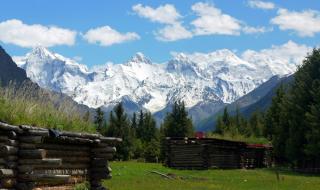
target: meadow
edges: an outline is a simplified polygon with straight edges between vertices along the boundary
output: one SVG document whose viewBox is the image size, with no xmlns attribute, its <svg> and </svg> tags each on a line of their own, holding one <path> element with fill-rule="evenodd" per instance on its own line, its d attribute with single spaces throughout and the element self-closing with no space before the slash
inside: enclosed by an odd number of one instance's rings
<svg viewBox="0 0 320 190">
<path fill-rule="evenodd" d="M 247 170 L 243 169 L 227 170 L 214 169 L 208 170 L 177 170 L 164 167 L 160 164 L 130 161 L 128 162 L 111 162 L 112 174 L 112 179 L 104 181 L 104 185 L 112 190 L 217 190 L 288 190 L 313 190 L 320 189 L 320 176 L 307 175 L 290 172 L 279 172 L 279 181 L 274 169 L 263 169 Z M 152 172 L 157 172 L 170 177 L 170 179 L 162 176 Z"/>
</svg>

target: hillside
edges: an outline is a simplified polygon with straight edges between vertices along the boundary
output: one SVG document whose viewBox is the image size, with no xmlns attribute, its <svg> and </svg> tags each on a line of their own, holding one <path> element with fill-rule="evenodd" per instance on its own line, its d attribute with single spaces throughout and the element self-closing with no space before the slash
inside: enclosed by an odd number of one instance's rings
<svg viewBox="0 0 320 190">
<path fill-rule="evenodd" d="M 88 111 L 93 116 L 93 110 L 84 105 L 80 105 L 64 94 L 43 89 L 37 84 L 32 82 L 27 76 L 25 71 L 17 66 L 10 56 L 5 51 L 1 46 L 0 49 L 0 75 L 1 83 L 0 90 L 1 100 L 0 120 L 12 123 L 13 124 L 25 124 L 36 125 L 44 127 L 67 127 L 73 131 L 72 127 L 76 127 L 72 122 L 79 123 L 83 119 L 81 119 Z M 82 125 L 88 125 L 88 129 L 90 132 L 90 117 L 89 120 L 83 123 L 79 128 L 84 128 L 80 130 L 86 130 Z"/>
<path fill-rule="evenodd" d="M 272 99 L 274 95 L 277 88 L 282 84 L 286 84 L 290 83 L 293 79 L 293 74 L 288 76 L 281 77 L 279 76 L 275 76 L 271 78 L 266 82 L 262 84 L 258 87 L 246 95 L 245 95 L 234 102 L 226 106 L 230 114 L 233 115 L 236 113 L 236 109 L 239 109 L 240 113 L 246 117 L 249 117 L 253 112 L 258 111 L 264 111 L 271 105 Z M 221 107 L 217 112 L 201 122 L 199 128 L 205 131 L 212 131 L 214 128 L 217 116 L 222 114 L 225 107 Z"/>
</svg>

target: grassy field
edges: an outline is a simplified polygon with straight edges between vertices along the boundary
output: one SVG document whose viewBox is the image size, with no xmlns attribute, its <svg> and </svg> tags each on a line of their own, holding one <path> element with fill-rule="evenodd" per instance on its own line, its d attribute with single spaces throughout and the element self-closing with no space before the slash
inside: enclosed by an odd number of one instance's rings
<svg viewBox="0 0 320 190">
<path fill-rule="evenodd" d="M 234 170 L 217 170 L 197 171 L 177 170 L 166 168 L 159 164 L 131 162 L 111 162 L 113 179 L 104 181 L 104 184 L 112 190 L 216 190 L 239 190 L 243 189 L 248 190 L 280 190 L 284 189 L 293 190 L 297 189 L 306 190 L 315 190 L 320 189 L 320 176 L 311 176 L 292 173 L 288 173 L 280 172 L 280 181 L 278 181 L 275 172 L 272 170 L 267 169 L 245 170 L 240 169 Z M 152 173 L 149 171 L 157 171 L 171 176 L 175 179 L 167 179 L 157 174 Z"/>
</svg>

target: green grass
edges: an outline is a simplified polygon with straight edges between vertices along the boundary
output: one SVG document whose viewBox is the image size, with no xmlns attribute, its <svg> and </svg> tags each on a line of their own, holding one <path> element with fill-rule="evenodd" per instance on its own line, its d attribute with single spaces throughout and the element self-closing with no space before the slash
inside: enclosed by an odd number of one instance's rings
<svg viewBox="0 0 320 190">
<path fill-rule="evenodd" d="M 50 128 L 57 128 L 61 130 L 75 131 L 82 132 L 95 132 L 95 128 L 93 123 L 89 120 L 84 119 L 83 116 L 79 115 L 75 109 L 70 103 L 66 102 L 61 102 L 59 106 L 55 106 L 53 102 L 50 101 L 50 98 L 53 99 L 52 95 L 49 94 L 44 91 L 40 91 L 35 94 L 32 89 L 24 88 L 16 89 L 12 87 L 8 87 L 6 88 L 0 87 L 0 120 L 15 125 L 31 125 L 39 127 Z"/>
<path fill-rule="evenodd" d="M 243 190 L 300 190 L 315 190 L 320 189 L 320 176 L 311 176 L 287 172 L 280 172 L 280 181 L 278 181 L 275 172 L 269 169 L 265 169 L 245 170 L 241 169 L 231 170 L 206 170 L 202 171 L 192 170 L 176 170 L 164 167 L 160 164 L 131 162 L 112 162 L 111 164 L 113 179 L 104 181 L 104 185 L 112 190 Z M 159 175 L 151 173 L 149 172 L 154 170 L 166 174 L 175 176 L 175 179 L 167 179 Z"/>
<path fill-rule="evenodd" d="M 236 141 L 240 141 L 248 143 L 259 144 L 268 144 L 270 143 L 266 138 L 260 137 L 249 136 L 249 137 L 239 134 L 235 134 L 227 133 L 223 135 L 216 134 L 212 133 L 207 134 L 207 137 L 212 138 L 214 138 L 227 140 Z"/>
</svg>

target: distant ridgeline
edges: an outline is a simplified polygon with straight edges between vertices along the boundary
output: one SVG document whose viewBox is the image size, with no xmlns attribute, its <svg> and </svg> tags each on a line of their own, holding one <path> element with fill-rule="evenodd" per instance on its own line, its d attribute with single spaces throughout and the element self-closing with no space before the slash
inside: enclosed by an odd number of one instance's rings
<svg viewBox="0 0 320 190">
<path fill-rule="evenodd" d="M 121 142 L 121 139 L 104 137 L 98 134 L 76 133 L 39 128 L 28 126 L 15 126 L 0 122 L 0 190 L 16 189 L 21 190 L 30 190 L 34 189 L 41 190 L 58 189 L 62 190 L 72 189 L 78 184 L 88 182 L 92 190 L 101 190 L 105 189 L 101 184 L 101 180 L 111 178 L 111 169 L 108 165 L 108 160 L 111 160 L 116 150 L 114 144 Z"/>
</svg>

